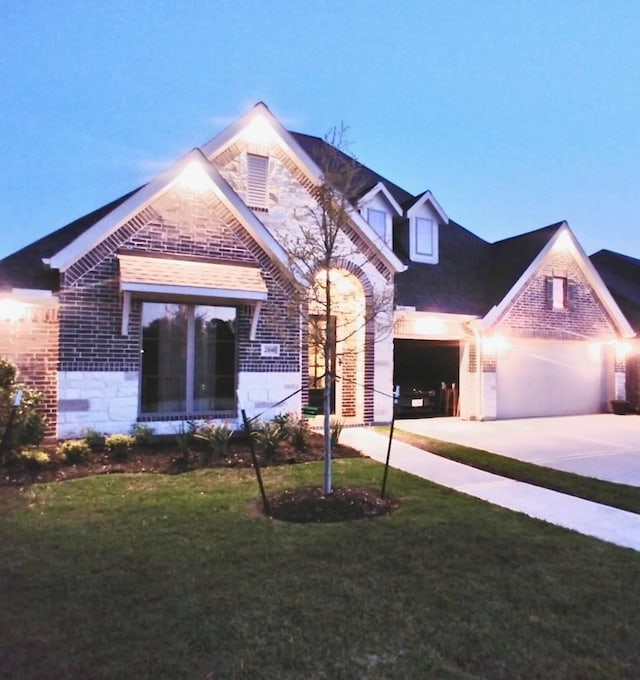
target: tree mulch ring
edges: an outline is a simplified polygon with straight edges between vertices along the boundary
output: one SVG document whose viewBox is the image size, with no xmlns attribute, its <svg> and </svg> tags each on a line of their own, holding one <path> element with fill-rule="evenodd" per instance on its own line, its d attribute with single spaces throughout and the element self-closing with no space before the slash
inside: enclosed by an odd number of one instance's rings
<svg viewBox="0 0 640 680">
<path fill-rule="evenodd" d="M 398 507 L 398 502 L 390 497 L 381 498 L 377 490 L 361 487 L 334 487 L 332 493 L 325 495 L 321 487 L 310 486 L 284 490 L 268 497 L 272 518 L 282 521 L 297 523 L 328 523 L 377 517 L 388 514 Z"/>
</svg>

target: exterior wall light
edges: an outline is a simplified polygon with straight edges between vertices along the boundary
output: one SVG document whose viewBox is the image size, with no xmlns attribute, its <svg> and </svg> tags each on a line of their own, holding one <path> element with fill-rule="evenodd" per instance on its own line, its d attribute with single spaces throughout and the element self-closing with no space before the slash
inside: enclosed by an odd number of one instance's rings
<svg viewBox="0 0 640 680">
<path fill-rule="evenodd" d="M 482 348 L 484 353 L 489 356 L 495 356 L 498 352 L 506 349 L 510 346 L 508 341 L 503 335 L 493 335 L 493 336 L 482 337 Z"/>
<path fill-rule="evenodd" d="M 11 298 L 0 298 L 0 321 L 6 321 L 17 322 L 28 318 L 30 314 L 31 305 Z"/>
</svg>

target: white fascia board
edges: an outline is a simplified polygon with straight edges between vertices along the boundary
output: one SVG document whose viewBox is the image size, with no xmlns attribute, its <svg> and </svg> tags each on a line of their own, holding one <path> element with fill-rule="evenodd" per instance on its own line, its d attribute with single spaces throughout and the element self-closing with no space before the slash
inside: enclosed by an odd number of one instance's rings
<svg viewBox="0 0 640 680">
<path fill-rule="evenodd" d="M 359 207 L 366 207 L 366 204 L 374 198 L 379 193 L 383 194 L 397 215 L 402 216 L 403 212 L 401 207 L 393 197 L 383 182 L 378 182 L 376 185 L 360 198 L 358 203 Z"/>
<path fill-rule="evenodd" d="M 513 301 L 520 290 L 536 272 L 557 240 L 564 227 L 568 226 L 565 222 L 552 238 L 534 259 L 523 273 L 503 298 L 496 306 L 495 304 L 485 317 L 479 321 L 478 326 L 482 331 L 488 331 L 496 322 L 500 316 L 507 307 Z"/>
<path fill-rule="evenodd" d="M 393 252 L 391 248 L 385 243 L 362 216 L 356 208 L 349 207 L 347 212 L 352 221 L 360 232 L 361 236 L 371 243 L 377 250 L 380 256 L 388 267 L 395 273 L 403 272 L 408 268 Z"/>
<path fill-rule="evenodd" d="M 121 291 L 125 293 L 152 294 L 160 294 L 170 296 L 209 298 L 235 300 L 263 301 L 267 299 L 267 293 L 257 291 L 191 286 L 183 286 L 166 284 L 150 283 L 132 283 L 123 282 L 120 287 Z"/>
<path fill-rule="evenodd" d="M 317 165 L 296 141 L 290 133 L 278 120 L 264 103 L 258 102 L 253 108 L 207 143 L 201 148 L 207 159 L 211 160 L 233 144 L 243 133 L 253 120 L 259 116 L 267 122 L 277 137 L 279 145 L 288 153 L 291 158 L 312 181 L 319 184 L 321 176 L 321 170 Z"/>
<path fill-rule="evenodd" d="M 633 337 L 635 333 L 626 319 L 595 268 L 578 242 L 567 222 L 563 222 L 554 235 L 545 246 L 500 302 L 491 309 L 485 317 L 478 322 L 479 329 L 486 332 L 495 324 L 503 312 L 530 278 L 534 275 L 550 251 L 556 244 L 560 238 L 568 238 L 576 260 L 596 294 L 618 328 L 623 337 Z"/>
<path fill-rule="evenodd" d="M 573 234 L 567 223 L 564 223 L 562 229 L 566 229 L 576 253 L 578 262 L 582 269 L 587 279 L 598 296 L 602 304 L 609 313 L 616 324 L 622 337 L 630 338 L 636 335 L 626 318 L 599 274 L 586 253 Z"/>
<path fill-rule="evenodd" d="M 286 254 L 279 244 L 210 163 L 199 149 L 193 149 L 170 168 L 159 175 L 115 209 L 96 223 L 71 243 L 45 262 L 53 269 L 65 270 L 130 219 L 174 186 L 179 181 L 180 173 L 191 163 L 196 161 L 211 181 L 212 190 L 248 230 L 263 248 L 286 265 L 287 259 Z"/>
<path fill-rule="evenodd" d="M 449 218 L 438 202 L 430 191 L 426 191 L 407 211 L 407 216 L 410 217 L 414 214 L 418 207 L 423 204 L 428 202 L 432 207 L 440 218 L 446 225 L 449 221 Z"/>
<path fill-rule="evenodd" d="M 97 222 L 68 245 L 45 262 L 52 268 L 64 271 L 70 266 L 135 215 L 171 188 L 188 162 L 198 158 L 201 154 L 196 150 L 192 150 L 176 163 L 155 178 L 111 212 Z"/>
</svg>

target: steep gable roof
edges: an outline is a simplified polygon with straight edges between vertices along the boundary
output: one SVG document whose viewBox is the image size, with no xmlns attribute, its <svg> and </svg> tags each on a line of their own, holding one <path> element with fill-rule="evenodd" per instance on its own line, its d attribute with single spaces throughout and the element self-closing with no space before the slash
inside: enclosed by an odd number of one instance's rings
<svg viewBox="0 0 640 680">
<path fill-rule="evenodd" d="M 50 290 L 58 290 L 58 272 L 51 269 L 44 264 L 43 260 L 48 259 L 67 246 L 86 231 L 138 192 L 142 187 L 136 189 L 81 217 L 0 260 L 0 288 L 24 288 Z"/>
<path fill-rule="evenodd" d="M 341 151 L 336 149 L 323 139 L 318 137 L 292 131 L 291 134 L 301 147 L 308 154 L 321 169 L 327 158 L 341 158 L 346 164 L 355 162 L 357 169 L 354 185 L 357 189 L 357 194 L 347 197 L 355 203 L 380 182 L 384 185 L 399 205 L 403 204 L 414 199 L 413 195 L 366 166 Z"/>
<path fill-rule="evenodd" d="M 558 222 L 539 229 L 495 242 L 491 246 L 491 253 L 489 267 L 487 272 L 486 287 L 487 302 L 494 304 L 503 298 L 555 235 L 566 222 Z"/>
</svg>

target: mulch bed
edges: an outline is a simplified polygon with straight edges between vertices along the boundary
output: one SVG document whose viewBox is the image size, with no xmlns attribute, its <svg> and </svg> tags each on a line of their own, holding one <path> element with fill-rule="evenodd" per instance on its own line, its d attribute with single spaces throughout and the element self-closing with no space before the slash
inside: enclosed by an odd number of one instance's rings
<svg viewBox="0 0 640 680">
<path fill-rule="evenodd" d="M 253 466 L 247 438 L 232 439 L 229 443 L 228 455 L 224 457 L 211 457 L 205 447 L 195 442 L 186 456 L 173 437 L 160 440 L 149 446 L 134 446 L 125 459 L 113 460 L 105 449 L 93 451 L 89 459 L 81 463 L 70 464 L 55 461 L 55 447 L 40 447 L 51 454 L 52 464 L 37 469 L 23 464 L 6 465 L 0 468 L 0 487 L 24 487 L 34 484 L 51 483 L 100 474 L 144 473 L 177 474 L 199 469 L 222 467 L 235 468 Z M 270 498 L 271 518 L 292 522 L 332 522 L 366 518 L 387 514 L 397 507 L 397 503 L 390 498 L 381 499 L 376 490 L 356 487 L 336 487 L 330 495 L 324 495 L 320 487 L 301 487 L 277 493 Z M 322 436 L 314 432 L 310 436 L 306 451 L 299 451 L 286 442 L 281 443 L 276 454 L 267 458 L 256 448 L 258 463 L 261 467 L 267 467 L 316 461 L 324 459 L 324 441 Z M 338 443 L 333 450 L 333 459 L 361 457 L 360 451 Z"/>
</svg>

